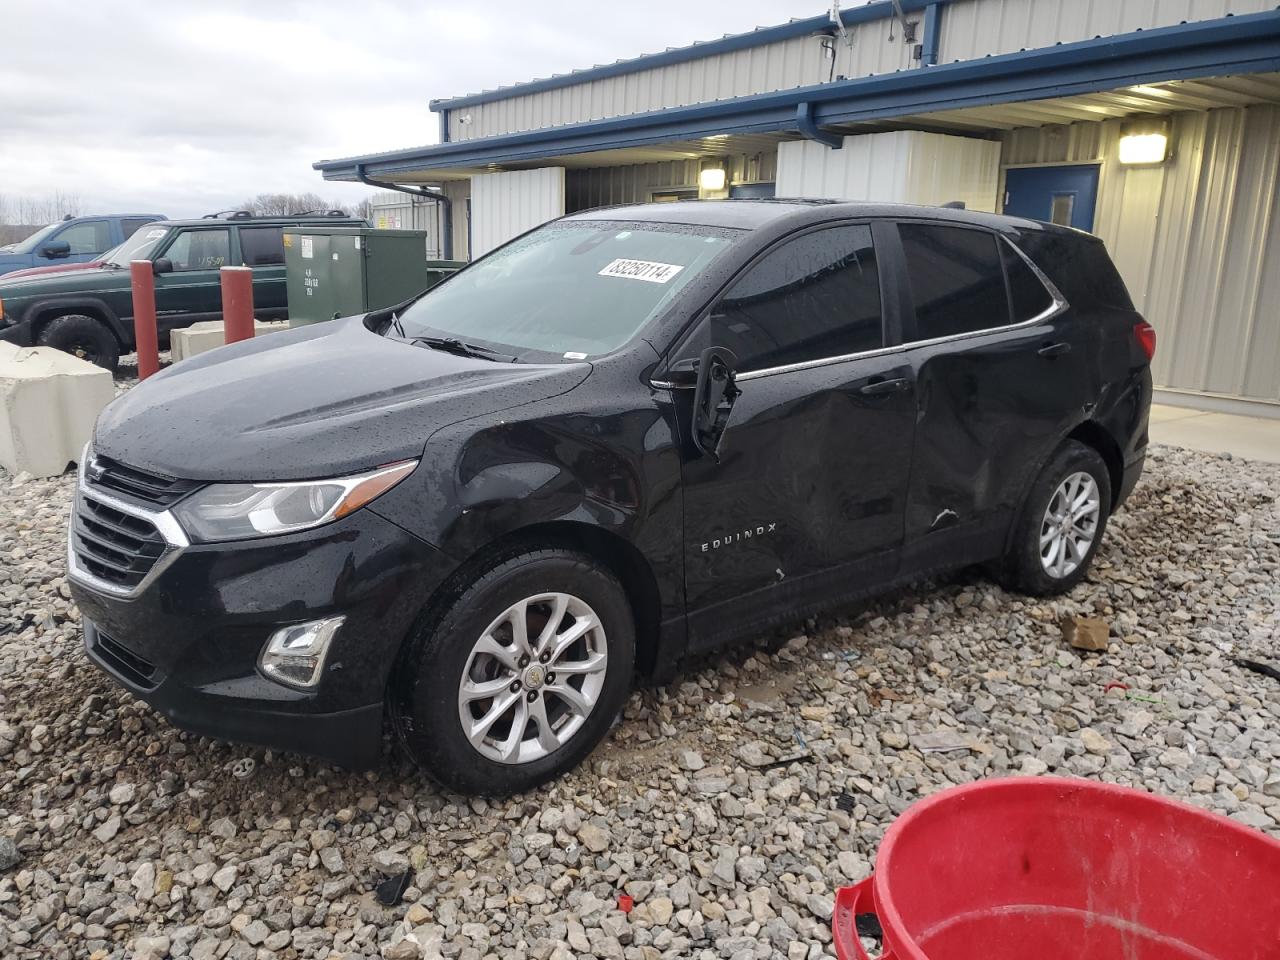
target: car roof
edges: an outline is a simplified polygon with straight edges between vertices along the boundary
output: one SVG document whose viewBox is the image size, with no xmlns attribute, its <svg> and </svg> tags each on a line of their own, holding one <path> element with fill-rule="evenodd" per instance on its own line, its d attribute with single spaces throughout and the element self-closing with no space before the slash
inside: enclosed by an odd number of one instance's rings
<svg viewBox="0 0 1280 960">
<path fill-rule="evenodd" d="M 177 220 L 163 220 L 164 227 L 202 226 L 209 227 L 220 227 L 232 225 L 241 226 L 286 226 L 306 224 L 363 225 L 368 222 L 356 216 L 340 217 L 324 215 L 297 215 L 291 216 L 235 217 L 207 217 Z"/>
<path fill-rule="evenodd" d="M 1003 231 L 1049 230 L 1076 233 L 1081 232 L 1028 219 L 949 207 L 858 201 L 846 201 L 800 198 L 692 200 L 601 207 L 576 213 L 563 218 L 568 221 L 618 220 L 734 228 L 752 230 L 767 226 L 782 226 L 790 222 L 796 226 L 855 218 L 923 218 L 944 222 L 975 225 Z"/>
</svg>

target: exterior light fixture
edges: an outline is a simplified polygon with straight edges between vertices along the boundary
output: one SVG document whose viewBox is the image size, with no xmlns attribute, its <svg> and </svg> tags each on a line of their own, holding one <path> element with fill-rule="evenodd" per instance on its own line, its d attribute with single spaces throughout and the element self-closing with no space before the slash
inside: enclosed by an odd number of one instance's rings
<svg viewBox="0 0 1280 960">
<path fill-rule="evenodd" d="M 702 190 L 709 191 L 720 191 L 725 188 L 726 180 L 726 173 L 723 167 L 705 167 L 699 173 L 699 185 Z"/>
<path fill-rule="evenodd" d="M 1131 121 L 1122 125 L 1119 146 L 1119 160 L 1124 165 L 1154 165 L 1164 163 L 1168 157 L 1169 133 L 1169 124 L 1165 118 L 1150 118 Z"/>
</svg>

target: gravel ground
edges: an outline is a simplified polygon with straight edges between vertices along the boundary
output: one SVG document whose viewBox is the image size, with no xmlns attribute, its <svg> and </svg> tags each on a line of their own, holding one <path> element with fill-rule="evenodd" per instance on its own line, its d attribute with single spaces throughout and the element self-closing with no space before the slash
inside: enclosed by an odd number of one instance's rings
<svg viewBox="0 0 1280 960">
<path fill-rule="evenodd" d="M 670 687 L 633 694 L 623 723 L 579 771 L 535 793 L 491 803 L 443 794 L 394 753 L 377 773 L 354 774 L 307 760 L 181 734 L 90 667 L 81 650 L 76 609 L 67 597 L 62 556 L 71 477 L 38 482 L 0 475 L 0 616 L 0 957 L 30 957 L 432 957 L 817 958 L 831 953 L 829 920 L 834 890 L 866 875 L 886 826 L 914 800 L 948 785 L 1014 773 L 1075 775 L 1144 787 L 1190 801 L 1280 837 L 1280 682 L 1235 666 L 1233 655 L 1274 661 L 1280 632 L 1280 468 L 1156 447 L 1131 505 L 1114 519 L 1090 579 L 1065 599 L 1038 602 L 1012 596 L 975 574 L 902 591 L 839 618 L 797 625 L 766 648 L 741 648 L 695 663 Z M 1113 625 L 1109 650 L 1085 655 L 1064 643 L 1058 621 L 1065 614 L 1099 615 Z M 411 882 L 398 906 L 381 907 L 372 886 L 408 869 Z M 923 752 L 938 733 L 959 750 Z M 623 891 L 635 899 L 629 916 L 616 903 Z"/>
</svg>

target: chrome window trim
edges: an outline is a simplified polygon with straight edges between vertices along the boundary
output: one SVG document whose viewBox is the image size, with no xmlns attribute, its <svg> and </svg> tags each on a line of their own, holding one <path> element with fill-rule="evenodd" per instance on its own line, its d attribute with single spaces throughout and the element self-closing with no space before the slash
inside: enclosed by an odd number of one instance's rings
<svg viewBox="0 0 1280 960">
<path fill-rule="evenodd" d="M 1051 296 L 1053 302 L 1037 315 L 1025 321 L 917 341 L 855 353 L 824 358 L 750 371 L 735 376 L 736 383 L 773 375 L 790 373 L 850 361 L 885 356 L 918 348 L 1019 330 L 1043 323 L 1059 315 L 1070 306 L 1065 298 L 1052 282 L 1034 262 L 1006 237 L 998 236 L 998 240 L 1007 244 L 1030 268 Z M 667 381 L 649 380 L 650 386 L 657 389 L 679 389 L 678 385 Z"/>
<path fill-rule="evenodd" d="M 92 489 L 85 483 L 84 468 L 90 456 L 87 446 L 82 457 L 68 522 L 67 539 L 67 569 L 70 578 L 97 591 L 122 599 L 134 599 L 190 546 L 190 541 L 170 510 L 154 511 L 145 509 Z M 76 559 L 73 538 L 76 509 L 81 496 L 119 511 L 151 523 L 167 545 L 165 550 L 138 584 L 130 588 L 121 586 L 102 579 L 80 567 Z"/>
</svg>

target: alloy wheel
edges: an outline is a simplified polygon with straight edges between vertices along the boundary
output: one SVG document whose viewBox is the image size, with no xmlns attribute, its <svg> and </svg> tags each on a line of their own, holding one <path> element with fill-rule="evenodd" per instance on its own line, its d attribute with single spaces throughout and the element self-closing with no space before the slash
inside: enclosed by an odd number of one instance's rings
<svg viewBox="0 0 1280 960">
<path fill-rule="evenodd" d="M 1070 576 L 1085 561 L 1097 535 L 1100 513 L 1101 499 L 1097 483 L 1089 473 L 1081 471 L 1072 474 L 1062 481 L 1050 499 L 1042 520 L 1039 543 L 1040 556 L 1043 569 L 1051 578 L 1060 579 Z"/>
<path fill-rule="evenodd" d="M 514 603 L 496 618 L 473 644 L 458 687 L 458 710 L 464 736 L 482 756 L 501 763 L 522 764 L 541 759 L 570 741 L 578 733 L 600 698 L 608 665 L 607 641 L 601 620 L 585 601 L 570 594 L 554 592 L 534 595 Z"/>
</svg>

